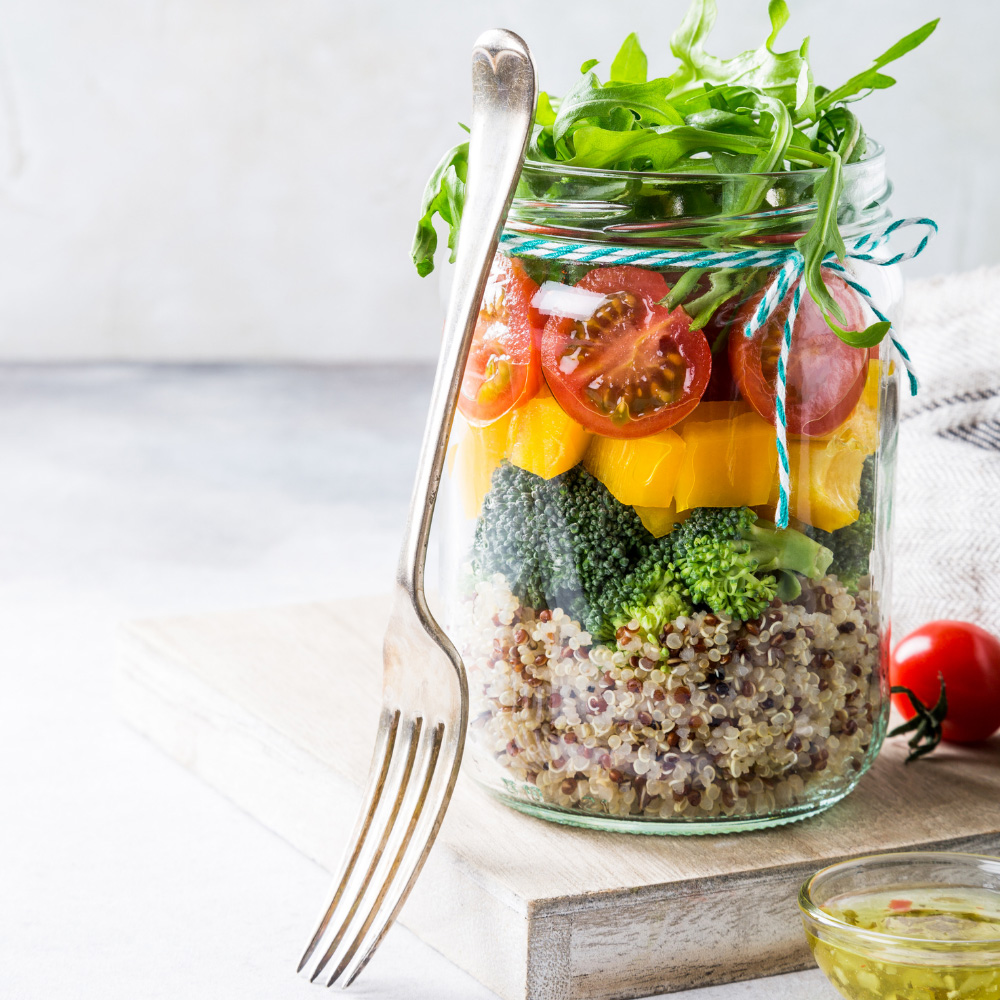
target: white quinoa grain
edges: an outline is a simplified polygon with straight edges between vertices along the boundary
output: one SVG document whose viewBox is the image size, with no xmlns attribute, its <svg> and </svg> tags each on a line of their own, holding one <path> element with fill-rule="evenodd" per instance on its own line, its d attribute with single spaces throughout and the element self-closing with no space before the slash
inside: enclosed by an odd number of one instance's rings
<svg viewBox="0 0 1000 1000">
<path fill-rule="evenodd" d="M 502 576 L 477 583 L 456 631 L 470 678 L 471 713 L 470 750 L 485 777 L 497 768 L 510 779 L 505 791 L 563 808 L 619 816 L 678 819 L 762 815 L 819 797 L 854 780 L 871 751 L 873 722 L 880 722 L 881 698 L 877 600 L 869 590 L 853 598 L 833 576 L 811 584 L 799 605 L 771 605 L 757 635 L 738 622 L 700 612 L 676 619 L 659 638 L 630 636 L 621 648 L 594 643 L 590 634 L 558 608 L 543 623 L 532 609 L 520 607 Z M 513 641 L 522 628 L 530 641 Z M 855 625 L 843 633 L 837 629 L 847 621 Z"/>
</svg>

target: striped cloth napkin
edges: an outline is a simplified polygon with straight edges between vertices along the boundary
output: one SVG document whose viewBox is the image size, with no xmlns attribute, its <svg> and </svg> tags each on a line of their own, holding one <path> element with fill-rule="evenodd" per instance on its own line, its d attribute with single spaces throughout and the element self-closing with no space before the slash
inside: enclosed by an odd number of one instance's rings
<svg viewBox="0 0 1000 1000">
<path fill-rule="evenodd" d="M 970 620 L 1000 636 L 1000 266 L 966 273 L 914 282 L 908 288 L 902 339 L 912 355 L 921 384 L 918 397 L 901 394 L 901 417 L 894 516 L 893 633 L 897 640 L 925 621 L 942 618 Z"/>
</svg>

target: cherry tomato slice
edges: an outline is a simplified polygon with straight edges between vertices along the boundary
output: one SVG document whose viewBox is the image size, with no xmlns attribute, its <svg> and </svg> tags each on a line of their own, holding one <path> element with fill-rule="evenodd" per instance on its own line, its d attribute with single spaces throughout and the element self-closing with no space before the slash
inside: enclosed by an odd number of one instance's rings
<svg viewBox="0 0 1000 1000">
<path fill-rule="evenodd" d="M 483 426 L 533 398 L 541 384 L 539 344 L 543 319 L 530 304 L 538 288 L 517 262 L 498 254 L 484 296 L 462 382 L 458 403 L 459 410 L 472 425 Z"/>
<path fill-rule="evenodd" d="M 587 321 L 550 316 L 542 337 L 542 365 L 545 379 L 557 401 L 568 414 L 592 432 L 615 438 L 630 438 L 653 434 L 679 421 L 696 407 L 708 383 L 711 370 L 711 352 L 704 333 L 690 330 L 690 319 L 680 306 L 672 311 L 657 303 L 670 292 L 662 274 L 630 266 L 593 269 L 581 279 L 576 287 L 605 294 L 606 298 Z"/>
<path fill-rule="evenodd" d="M 820 311 L 809 295 L 804 293 L 793 329 L 786 384 L 786 412 L 788 433 L 815 437 L 828 433 L 844 422 L 853 410 L 864 389 L 867 372 L 868 350 L 847 345 L 829 328 Z M 729 337 L 729 362 L 740 392 L 761 416 L 770 421 L 774 419 L 777 367 L 784 325 L 791 302 L 790 296 L 779 307 L 765 326 L 752 338 L 745 337 L 743 330 L 764 293 L 763 289 L 743 304 L 732 326 Z M 826 277 L 827 287 L 844 311 L 847 329 L 864 329 L 865 317 L 860 300 L 845 282 L 835 277 Z"/>
<path fill-rule="evenodd" d="M 909 687 L 926 706 L 933 706 L 938 698 L 940 686 L 939 674 L 944 679 L 948 705 L 947 714 L 942 724 L 942 738 L 947 741 L 961 743 L 983 741 L 1000 727 L 1000 640 L 979 626 L 962 621 L 942 620 L 928 623 L 901 640 L 892 654 L 890 669 L 891 684 Z M 906 719 L 916 714 L 906 695 L 893 694 L 893 702 Z"/>
<path fill-rule="evenodd" d="M 728 333 L 743 300 L 739 298 L 725 302 L 715 310 L 704 326 L 705 335 L 713 351 L 711 377 L 703 397 L 703 402 L 714 401 L 735 401 L 740 399 L 741 394 L 732 373 L 729 360 L 728 343 Z"/>
</svg>

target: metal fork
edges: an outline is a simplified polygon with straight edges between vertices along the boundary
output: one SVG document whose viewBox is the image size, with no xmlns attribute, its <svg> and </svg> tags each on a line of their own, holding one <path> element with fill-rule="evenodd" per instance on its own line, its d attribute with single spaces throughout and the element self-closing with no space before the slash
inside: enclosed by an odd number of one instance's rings
<svg viewBox="0 0 1000 1000">
<path fill-rule="evenodd" d="M 348 986 L 364 968 L 398 914 L 423 865 L 444 817 L 460 766 L 468 718 L 468 688 L 461 657 L 429 611 L 424 594 L 424 571 L 429 531 L 464 368 L 490 266 L 523 162 L 535 107 L 535 69 L 526 43 L 510 31 L 494 29 L 483 33 L 474 45 L 472 60 L 473 104 L 466 193 L 453 285 L 446 317 L 444 335 L 398 569 L 390 619 L 383 646 L 384 672 L 381 722 L 364 801 L 355 831 L 321 919 L 297 968 L 300 972 L 319 953 L 311 981 L 333 967 L 327 986 L 341 979 Z"/>
</svg>

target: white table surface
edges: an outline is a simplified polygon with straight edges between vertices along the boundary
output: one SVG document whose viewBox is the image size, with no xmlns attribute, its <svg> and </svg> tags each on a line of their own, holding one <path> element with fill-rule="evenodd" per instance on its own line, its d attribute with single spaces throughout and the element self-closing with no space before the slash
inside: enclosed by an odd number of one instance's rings
<svg viewBox="0 0 1000 1000">
<path fill-rule="evenodd" d="M 117 720 L 110 691 L 116 624 L 127 617 L 340 597 L 384 590 L 391 578 L 430 379 L 429 369 L 79 366 L 0 368 L 0 631 L 3 692 L 0 703 L 0 997 L 99 1000 L 281 1000 L 324 996 L 292 971 L 327 888 L 328 875 Z M 399 926 L 350 993 L 360 998 L 485 1000 L 495 996 Z M 689 1000 L 829 1000 L 837 996 L 817 970 L 674 995 Z"/>
</svg>

